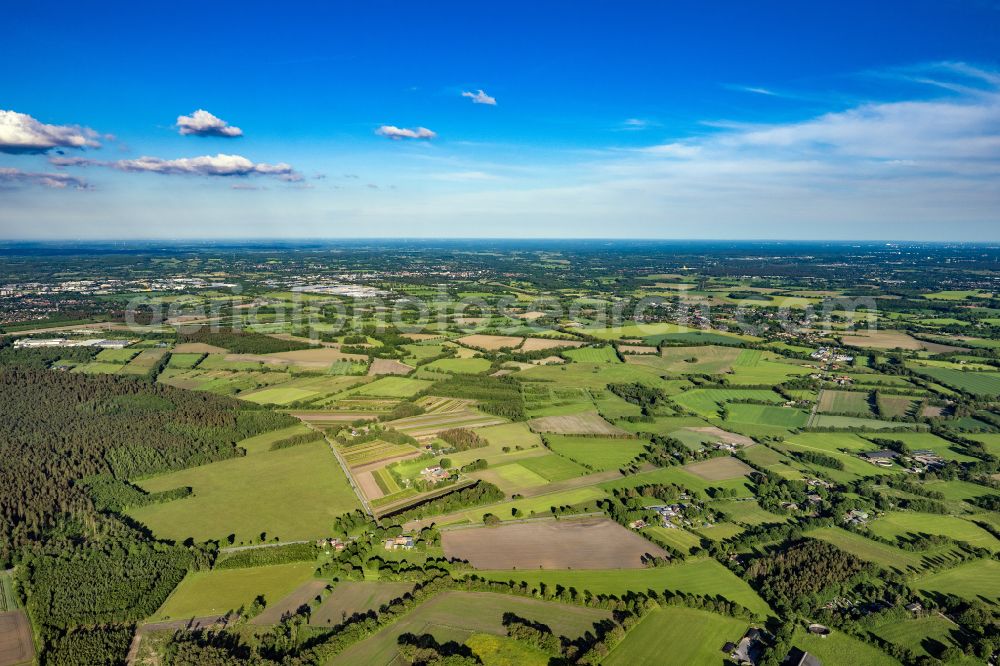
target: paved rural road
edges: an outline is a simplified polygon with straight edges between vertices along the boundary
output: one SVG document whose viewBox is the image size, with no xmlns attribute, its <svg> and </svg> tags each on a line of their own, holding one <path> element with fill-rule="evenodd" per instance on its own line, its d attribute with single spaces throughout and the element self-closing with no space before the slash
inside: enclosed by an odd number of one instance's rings
<svg viewBox="0 0 1000 666">
<path fill-rule="evenodd" d="M 342 468 L 352 488 L 358 497 L 364 509 L 369 516 L 375 519 L 375 515 L 366 498 L 357 484 L 346 462 L 340 454 L 334 442 L 329 438 L 324 430 L 317 428 L 306 420 L 301 420 L 307 427 L 322 434 L 330 449 Z"/>
</svg>

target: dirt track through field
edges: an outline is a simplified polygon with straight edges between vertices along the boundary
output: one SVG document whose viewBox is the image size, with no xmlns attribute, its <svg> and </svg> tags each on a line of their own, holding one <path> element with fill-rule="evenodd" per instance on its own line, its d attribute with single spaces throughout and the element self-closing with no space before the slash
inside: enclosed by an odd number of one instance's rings
<svg viewBox="0 0 1000 666">
<path fill-rule="evenodd" d="M 467 560 L 480 569 L 615 569 L 643 567 L 642 555 L 650 554 L 663 557 L 667 555 L 666 551 L 633 532 L 606 518 L 584 518 L 518 523 L 494 527 L 447 530 L 442 532 L 442 544 L 446 557 Z"/>
</svg>

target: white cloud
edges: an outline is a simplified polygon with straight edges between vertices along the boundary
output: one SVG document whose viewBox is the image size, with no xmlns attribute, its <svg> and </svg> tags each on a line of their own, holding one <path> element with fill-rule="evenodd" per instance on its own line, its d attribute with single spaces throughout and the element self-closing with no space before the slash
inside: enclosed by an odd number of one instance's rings
<svg viewBox="0 0 1000 666">
<path fill-rule="evenodd" d="M 227 122 L 204 110 L 200 109 L 188 116 L 181 115 L 177 119 L 177 126 L 181 135 L 214 136 L 232 138 L 243 136 L 243 132 L 239 127 L 231 126 Z"/>
<path fill-rule="evenodd" d="M 74 125 L 53 125 L 41 123 L 29 115 L 12 111 L 0 110 L 0 152 L 9 153 L 43 153 L 58 147 L 73 148 L 99 147 L 98 133 L 91 129 Z"/>
<path fill-rule="evenodd" d="M 0 167 L 0 188 L 5 184 L 22 185 L 37 185 L 53 189 L 65 189 L 70 188 L 80 190 L 90 189 L 89 185 L 84 180 L 62 173 L 49 173 L 27 172 L 14 168 Z"/>
<path fill-rule="evenodd" d="M 135 159 L 112 161 L 101 161 L 78 158 L 52 157 L 49 162 L 57 166 L 100 166 L 127 172 L 147 172 L 170 175 L 233 176 L 272 176 L 284 181 L 297 182 L 302 180 L 302 176 L 289 165 L 284 163 L 275 164 L 255 163 L 243 156 L 218 154 L 214 156 L 205 156 L 167 160 L 161 158 L 145 156 Z"/>
<path fill-rule="evenodd" d="M 494 106 L 497 105 L 496 99 L 486 93 L 481 88 L 476 92 L 464 91 L 461 93 L 462 97 L 470 98 L 475 104 L 482 104 Z"/>
<path fill-rule="evenodd" d="M 431 130 L 423 127 L 418 127 L 414 129 L 406 128 L 402 128 L 390 125 L 382 125 L 376 130 L 376 134 L 395 140 L 408 139 L 430 139 L 434 138 L 438 135 Z"/>
</svg>

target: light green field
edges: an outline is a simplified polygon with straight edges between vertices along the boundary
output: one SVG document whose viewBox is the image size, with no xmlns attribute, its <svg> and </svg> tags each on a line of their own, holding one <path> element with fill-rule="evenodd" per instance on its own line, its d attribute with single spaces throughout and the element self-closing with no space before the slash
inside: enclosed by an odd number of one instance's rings
<svg viewBox="0 0 1000 666">
<path fill-rule="evenodd" d="M 970 600 L 980 600 L 993 605 L 1000 604 L 1000 562 L 980 559 L 946 570 L 919 578 L 911 583 L 912 587 L 924 593 L 933 593 L 952 594 Z"/>
<path fill-rule="evenodd" d="M 942 493 L 946 500 L 959 501 L 972 499 L 990 494 L 994 492 L 988 487 L 964 481 L 956 480 L 954 481 L 937 481 L 927 482 L 924 484 L 927 489 Z"/>
<path fill-rule="evenodd" d="M 981 372 L 967 371 L 944 368 L 921 368 L 919 373 L 930 377 L 937 381 L 953 388 L 979 396 L 993 396 L 1000 395 L 1000 372 Z"/>
<path fill-rule="evenodd" d="M 509 581 L 526 581 L 530 587 L 537 588 L 542 582 L 550 586 L 559 585 L 579 591 L 588 590 L 594 594 L 622 595 L 630 590 L 681 591 L 688 593 L 712 596 L 720 596 L 742 605 L 762 617 L 773 614 L 771 609 L 748 584 L 713 559 L 694 559 L 666 567 L 647 569 L 595 570 L 553 570 L 477 571 L 475 575 L 492 580 Z"/>
<path fill-rule="evenodd" d="M 760 507 L 756 500 L 725 500 L 710 503 L 709 507 L 724 512 L 732 522 L 748 525 L 756 525 L 768 523 L 776 523 L 787 522 L 789 517 L 771 513 Z"/>
<path fill-rule="evenodd" d="M 548 666 L 550 655 L 525 643 L 508 637 L 482 633 L 475 633 L 464 642 L 482 662 L 486 666 Z"/>
<path fill-rule="evenodd" d="M 733 374 L 729 379 L 731 384 L 755 385 L 762 384 L 774 384 L 781 383 L 794 376 L 808 374 L 812 370 L 790 362 L 778 362 L 767 360 L 763 360 L 752 366 L 741 366 L 738 362 L 733 368 Z"/>
<path fill-rule="evenodd" d="M 172 353 L 168 362 L 168 368 L 187 369 L 193 368 L 204 354 L 192 353 Z"/>
<path fill-rule="evenodd" d="M 560 481 L 590 473 L 589 471 L 576 463 L 560 455 L 549 455 L 525 458 L 520 461 L 520 465 L 543 477 L 549 482 Z"/>
<path fill-rule="evenodd" d="M 289 427 L 261 434 L 238 442 L 237 445 L 247 451 L 247 455 L 252 455 L 268 451 L 271 445 L 281 440 L 294 436 L 312 432 L 308 427 L 303 424 L 298 424 Z"/>
<path fill-rule="evenodd" d="M 594 470 L 604 470 L 617 469 L 627 464 L 644 451 L 647 441 L 642 439 L 631 439 L 569 436 L 561 435 L 547 435 L 549 448 L 556 453 Z"/>
<path fill-rule="evenodd" d="M 263 595 L 267 603 L 275 603 L 313 576 L 316 566 L 313 562 L 300 562 L 288 564 L 238 569 L 222 569 L 189 573 L 150 620 L 157 621 L 184 619 L 222 614 L 250 604 L 259 595 Z"/>
<path fill-rule="evenodd" d="M 765 426 L 772 426 L 784 428 L 795 428 L 804 426 L 809 418 L 807 413 L 796 408 L 763 405 L 735 403 L 728 405 L 728 416 L 727 420 L 736 423 L 757 424 Z"/>
<path fill-rule="evenodd" d="M 720 406 L 724 403 L 735 400 L 758 400 L 779 404 L 783 398 L 773 391 L 758 389 L 727 389 L 692 389 L 684 392 L 672 398 L 675 403 L 701 416 L 710 418 L 717 417 Z"/>
<path fill-rule="evenodd" d="M 424 367 L 431 370 L 449 373 L 472 374 L 476 374 L 484 372 L 491 367 L 491 362 L 484 358 L 445 358 L 433 362 Z"/>
<path fill-rule="evenodd" d="M 924 298 L 931 300 L 965 300 L 969 298 L 982 297 L 988 297 L 991 293 L 978 290 L 943 290 L 941 291 L 924 294 Z"/>
<path fill-rule="evenodd" d="M 270 388 L 249 394 L 240 396 L 242 399 L 261 404 L 270 404 L 283 405 L 317 396 L 319 392 L 300 388 L 279 386 L 281 387 Z"/>
<path fill-rule="evenodd" d="M 743 350 L 737 348 L 707 345 L 690 347 L 669 347 L 663 349 L 660 357 L 642 357 L 652 366 L 667 372 L 678 374 L 719 374 L 729 372 L 740 356 Z M 634 362 L 641 363 L 640 357 L 635 357 Z"/>
<path fill-rule="evenodd" d="M 884 544 L 836 527 L 824 527 L 808 531 L 804 535 L 825 541 L 864 560 L 904 573 L 923 570 L 923 559 L 921 554 L 907 551 Z"/>
<path fill-rule="evenodd" d="M 447 524 L 453 524 L 465 522 L 481 523 L 484 514 L 491 513 L 504 520 L 513 520 L 512 509 L 517 508 L 526 516 L 531 516 L 532 512 L 537 515 L 547 515 L 553 507 L 568 506 L 588 504 L 596 509 L 596 500 L 607 499 L 607 494 L 597 487 L 589 486 L 534 497 L 508 501 L 503 503 L 486 507 L 474 508 L 458 513 L 454 519 L 450 519 Z"/>
<path fill-rule="evenodd" d="M 825 414 L 818 414 L 810 425 L 816 427 L 855 428 L 871 430 L 878 430 L 903 427 L 910 428 L 914 426 L 905 422 L 896 422 L 856 417 Z"/>
<path fill-rule="evenodd" d="M 880 626 L 873 630 L 874 634 L 890 643 L 908 648 L 914 652 L 918 657 L 925 656 L 937 657 L 944 648 L 951 647 L 958 647 L 951 635 L 957 628 L 954 623 L 937 614 L 929 614 L 922 617 L 905 619 L 893 622 Z M 982 663 L 973 659 L 967 662 L 971 664 Z"/>
<path fill-rule="evenodd" d="M 686 554 L 689 553 L 691 548 L 700 546 L 701 542 L 700 537 L 682 528 L 667 528 L 660 525 L 646 528 L 643 533 L 674 547 Z"/>
<path fill-rule="evenodd" d="M 669 655 L 669 662 L 688 666 L 717 666 L 720 662 L 720 648 L 727 642 L 738 642 L 749 626 L 746 620 L 728 617 L 704 611 L 678 607 L 663 607 L 650 613 L 634 628 L 624 638 L 601 663 L 610 666 L 633 666 L 637 664 L 664 663 L 664 656 Z"/>
<path fill-rule="evenodd" d="M 599 347 L 583 347 L 572 349 L 568 349 L 562 352 L 565 356 L 578 363 L 622 363 L 615 351 L 611 346 L 601 346 Z"/>
<path fill-rule="evenodd" d="M 403 377 L 384 377 L 353 391 L 354 394 L 384 397 L 394 397 L 403 398 L 410 397 L 431 386 L 433 382 Z"/>
<path fill-rule="evenodd" d="M 673 483 L 681 486 L 704 498 L 708 497 L 706 490 L 710 488 L 723 488 L 733 490 L 739 498 L 752 496 L 747 479 L 743 477 L 722 481 L 708 481 L 688 472 L 677 466 L 672 466 L 632 475 L 613 481 L 602 483 L 600 487 L 609 491 L 618 488 L 636 487 L 653 483 Z"/>
<path fill-rule="evenodd" d="M 650 336 L 671 333 L 684 333 L 696 330 L 681 325 L 670 323 L 652 323 L 648 324 L 635 324 L 611 327 L 587 329 L 581 331 L 592 337 L 604 340 L 627 339 L 639 339 Z"/>
<path fill-rule="evenodd" d="M 185 498 L 135 509 L 129 512 L 132 517 L 146 525 L 159 537 L 179 541 L 192 537 L 197 541 L 223 538 L 232 533 L 238 541 L 256 540 L 265 531 L 268 538 L 278 537 L 283 541 L 316 538 L 327 535 L 333 518 L 359 507 L 358 501 L 328 446 L 323 440 L 274 451 L 267 451 L 141 480 L 138 484 L 151 493 L 186 486 L 193 487 L 194 495 Z"/>
<path fill-rule="evenodd" d="M 931 534 L 944 536 L 995 552 L 1000 551 L 1000 542 L 990 533 L 970 522 L 955 516 L 906 512 L 888 512 L 883 516 L 869 523 L 868 527 L 874 533 L 885 538 L 893 539 L 910 534 Z"/>
<path fill-rule="evenodd" d="M 492 593 L 450 591 L 439 594 L 426 601 L 394 623 L 339 653 L 330 663 L 336 665 L 380 664 L 385 665 L 397 663 L 398 637 L 405 632 L 420 635 L 429 633 L 440 643 L 454 641 L 461 644 L 481 633 L 501 636 L 506 634 L 501 620 L 505 612 L 512 612 L 531 621 L 548 625 L 556 635 L 563 635 L 575 638 L 592 629 L 594 623 L 611 616 L 609 612 L 591 608 Z"/>
<path fill-rule="evenodd" d="M 899 666 L 900 662 L 871 645 L 834 629 L 828 636 L 817 636 L 800 629 L 795 633 L 793 642 L 794 646 L 819 658 L 821 662 L 832 666 L 844 664 L 863 664 L 867 666 Z"/>
<path fill-rule="evenodd" d="M 534 488 L 548 484 L 549 480 L 517 462 L 513 462 L 490 468 L 489 474 L 498 476 L 501 483 L 497 484 L 508 494 L 520 493 L 529 488 Z"/>
<path fill-rule="evenodd" d="M 832 390 L 824 390 L 821 395 L 817 412 L 843 413 L 867 416 L 872 416 L 871 406 L 869 402 L 870 396 L 869 392 Z"/>
<path fill-rule="evenodd" d="M 519 374 L 519 378 L 550 381 L 566 386 L 598 390 L 604 390 L 609 383 L 620 383 L 639 382 L 671 392 L 676 392 L 675 389 L 686 384 L 675 380 L 663 380 L 659 371 L 631 363 L 620 364 L 602 363 L 574 363 L 558 365 L 536 366 L 522 370 Z"/>
<path fill-rule="evenodd" d="M 96 361 L 103 363 L 110 363 L 125 364 L 138 354 L 140 350 L 133 348 L 127 348 L 123 349 L 104 349 L 97 354 Z"/>
</svg>

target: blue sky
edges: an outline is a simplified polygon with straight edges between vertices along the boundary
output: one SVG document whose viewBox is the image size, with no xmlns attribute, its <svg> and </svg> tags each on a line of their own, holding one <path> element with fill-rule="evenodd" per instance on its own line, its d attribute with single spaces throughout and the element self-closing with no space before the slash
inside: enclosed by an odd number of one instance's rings
<svg viewBox="0 0 1000 666">
<path fill-rule="evenodd" d="M 205 3 L 17 3 L 5 8 L 4 37 L 0 42 L 0 238 L 399 237 L 442 236 L 1000 240 L 1000 1 L 835 2 L 536 2 Z"/>
</svg>

